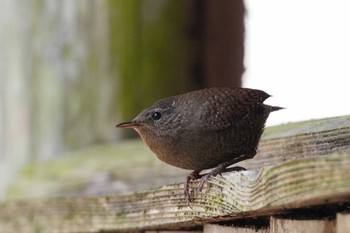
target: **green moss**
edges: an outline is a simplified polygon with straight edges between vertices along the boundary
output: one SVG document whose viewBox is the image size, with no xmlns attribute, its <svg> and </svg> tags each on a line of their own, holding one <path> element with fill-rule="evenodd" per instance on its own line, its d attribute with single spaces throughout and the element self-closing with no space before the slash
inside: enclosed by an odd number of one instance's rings
<svg viewBox="0 0 350 233">
<path fill-rule="evenodd" d="M 223 203 L 224 199 L 224 195 L 221 193 L 217 194 L 212 194 L 211 197 L 212 202 L 216 203 L 217 204 Z"/>
<path fill-rule="evenodd" d="M 136 113 L 142 109 L 141 102 L 140 89 L 143 87 L 140 85 L 141 73 L 141 58 L 142 54 L 141 43 L 142 38 L 141 31 L 141 27 L 140 10 L 142 6 L 142 1 L 134 0 L 130 0 L 126 1 L 122 0 L 110 0 L 108 4 L 109 6 L 109 22 L 110 62 L 111 71 L 119 80 L 118 92 L 116 92 L 115 100 L 119 100 L 117 106 L 121 114 L 121 118 L 126 119 L 130 119 L 134 117 Z"/>
<path fill-rule="evenodd" d="M 126 214 L 123 212 L 118 212 L 116 215 L 117 221 L 120 221 L 126 219 Z"/>
<path fill-rule="evenodd" d="M 122 120 L 129 120 L 133 118 L 143 109 L 158 99 L 183 92 L 189 89 L 190 71 L 193 50 L 190 41 L 186 34 L 186 10 L 185 3 L 180 1 L 144 1 L 132 0 L 128 1 L 120 0 L 111 0 L 109 3 L 110 26 L 109 30 L 110 34 L 110 65 L 112 72 L 119 80 L 118 91 L 115 97 Z"/>
<path fill-rule="evenodd" d="M 175 94 L 178 94 L 189 88 L 190 75 L 189 71 L 192 59 L 193 49 L 186 33 L 186 17 L 187 19 L 185 4 L 179 1 L 167 1 L 164 3 L 158 3 L 159 7 L 151 6 L 145 6 L 144 10 L 143 25 L 143 38 L 142 45 L 143 49 L 142 66 L 143 74 L 142 85 L 145 98 L 143 100 L 144 105 L 148 105 L 160 97 L 164 97 Z"/>
<path fill-rule="evenodd" d="M 26 197 L 31 197 L 56 195 L 60 193 L 68 194 L 84 188 L 97 174 L 105 174 L 116 179 L 127 181 L 129 179 L 130 169 L 132 168 L 152 166 L 159 162 L 149 149 L 139 140 L 131 140 L 118 144 L 111 144 L 94 146 L 90 148 L 69 153 L 55 160 L 50 160 L 30 163 L 23 167 L 18 174 L 13 183 L 9 188 L 7 192 L 7 197 L 11 199 L 16 199 Z"/>
<path fill-rule="evenodd" d="M 350 117 L 331 117 L 333 118 L 318 119 L 306 120 L 308 121 L 293 122 L 270 127 L 268 127 L 265 129 L 263 137 L 265 138 L 280 137 L 285 137 L 291 135 L 306 133 L 311 132 L 309 131 L 315 132 L 321 130 L 327 130 L 331 129 L 335 127 L 340 127 L 343 125 L 347 125 L 348 120 L 349 122 Z"/>
</svg>

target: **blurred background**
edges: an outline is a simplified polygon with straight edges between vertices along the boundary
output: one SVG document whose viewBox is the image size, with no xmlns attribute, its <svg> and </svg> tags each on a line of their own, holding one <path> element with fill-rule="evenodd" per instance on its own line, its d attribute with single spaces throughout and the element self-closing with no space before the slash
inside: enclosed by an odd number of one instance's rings
<svg viewBox="0 0 350 233">
<path fill-rule="evenodd" d="M 101 0 L 97 1 L 77 0 L 0 0 L 0 199 L 10 199 L 70 195 L 90 195 L 125 192 L 173 182 L 181 182 L 187 172 L 162 163 L 144 146 L 131 130 L 116 129 L 115 125 L 122 121 L 131 119 L 144 108 L 160 98 L 200 88 L 215 86 L 241 86 L 262 89 L 273 95 L 269 103 L 286 107 L 286 110 L 271 115 L 267 125 L 272 125 L 295 121 L 349 114 L 347 101 L 349 97 L 348 84 L 350 76 L 350 2 L 343 0 L 328 1 L 324 0 L 264 0 Z"/>
</svg>

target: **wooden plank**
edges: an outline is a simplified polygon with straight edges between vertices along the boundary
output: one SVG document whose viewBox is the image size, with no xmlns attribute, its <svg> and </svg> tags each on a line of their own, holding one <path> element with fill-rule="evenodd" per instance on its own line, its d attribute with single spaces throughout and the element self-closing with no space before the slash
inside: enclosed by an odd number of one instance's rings
<svg viewBox="0 0 350 233">
<path fill-rule="evenodd" d="M 177 230 L 173 231 L 164 231 L 160 230 L 162 231 L 145 231 L 145 233 L 203 233 L 203 231 L 175 231 Z"/>
<path fill-rule="evenodd" d="M 265 167 L 259 170 L 238 172 L 226 174 L 222 177 L 216 177 L 212 178 L 202 192 L 195 196 L 193 203 L 188 205 L 183 195 L 183 183 L 164 186 L 156 189 L 122 195 L 91 197 L 56 198 L 43 200 L 32 200 L 12 202 L 7 202 L 0 204 L 0 232 L 23 232 L 23 230 L 40 229 L 52 232 L 81 232 L 109 230 L 119 231 L 149 229 L 177 229 L 199 225 L 210 222 L 214 222 L 251 216 L 260 216 L 282 211 L 287 208 L 295 208 L 306 206 L 350 201 L 350 151 L 329 156 L 292 161 L 280 165 Z M 198 185 L 197 181 L 192 185 Z"/>
<path fill-rule="evenodd" d="M 306 233 L 334 233 L 336 232 L 335 221 L 333 220 L 302 220 L 288 219 L 271 217 L 270 230 L 271 233 L 283 233 L 287 232 Z"/>
<path fill-rule="evenodd" d="M 225 233 L 268 233 L 270 232 L 269 229 L 265 228 L 266 229 L 257 229 L 252 226 L 253 227 L 240 227 L 230 226 L 226 226 L 215 224 L 205 224 L 203 233 L 218 233 L 216 232 Z"/>
<path fill-rule="evenodd" d="M 336 225 L 337 233 L 349 233 L 350 231 L 350 214 L 348 213 L 338 213 L 336 217 Z"/>
<path fill-rule="evenodd" d="M 154 187 L 165 183 L 182 182 L 189 171 L 176 168 L 161 162 L 139 139 L 113 145 L 101 145 L 70 153 L 56 160 L 30 163 L 21 170 L 10 187 L 7 193 L 8 198 L 13 199 L 34 198 L 48 196 L 87 195 L 109 193 L 122 193 Z M 273 127 L 268 127 L 260 143 L 257 155 L 253 159 L 245 161 L 239 164 L 249 169 L 256 169 L 264 166 L 275 165 L 291 160 L 322 155 L 350 149 L 350 116 L 340 117 L 302 122 L 291 123 Z"/>
<path fill-rule="evenodd" d="M 267 128 L 259 145 L 257 155 L 252 159 L 241 162 L 242 166 L 248 169 L 255 169 L 274 164 L 280 164 L 280 163 L 293 160 L 325 155 L 340 151 L 350 150 L 350 116 L 341 116 L 343 117 L 338 117 L 322 119 L 310 121 L 291 123 L 283 125 Z"/>
</svg>

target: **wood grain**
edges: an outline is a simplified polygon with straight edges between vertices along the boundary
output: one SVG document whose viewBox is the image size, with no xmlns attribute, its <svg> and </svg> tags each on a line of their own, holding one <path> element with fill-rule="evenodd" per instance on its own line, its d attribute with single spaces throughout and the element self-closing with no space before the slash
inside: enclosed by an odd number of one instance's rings
<svg viewBox="0 0 350 233">
<path fill-rule="evenodd" d="M 246 163 L 249 167 L 259 169 L 224 174 L 223 177 L 212 177 L 201 193 L 193 193 L 193 201 L 189 205 L 183 195 L 183 183 L 172 184 L 153 189 L 137 192 L 118 195 L 87 197 L 79 196 L 4 202 L 0 204 L 0 232 L 85 232 L 108 231 L 118 232 L 145 230 L 184 229 L 205 224 L 248 217 L 262 216 L 276 214 L 295 208 L 333 203 L 350 202 L 350 116 L 301 123 L 303 124 L 282 126 L 283 130 L 277 129 L 268 129 L 266 134 L 259 147 L 259 153 L 256 158 Z M 198 182 L 191 182 L 191 189 L 197 188 Z M 273 222 L 277 225 L 290 225 L 290 223 Z M 337 221 L 337 226 L 342 224 L 341 215 Z"/>
<path fill-rule="evenodd" d="M 107 230 L 121 231 L 143 229 L 169 229 L 189 227 L 209 222 L 253 216 L 265 215 L 280 212 L 287 208 L 296 208 L 309 205 L 332 203 L 350 200 L 350 152 L 324 157 L 292 161 L 276 166 L 265 167 L 259 170 L 239 172 L 226 174 L 222 177 L 215 177 L 211 179 L 208 186 L 200 193 L 195 196 L 193 203 L 188 205 L 183 196 L 182 184 L 167 185 L 156 189 L 122 195 L 111 196 L 91 197 L 58 198 L 43 200 L 32 200 L 1 203 L 0 208 L 0 232 L 20 232 L 24 229 L 33 229 L 38 228 L 55 232 L 73 232 Z"/>
<path fill-rule="evenodd" d="M 300 159 L 318 156 L 322 156 L 336 152 L 350 150 L 350 116 L 344 116 L 310 121 L 293 123 L 267 128 L 258 147 L 258 152 L 254 159 L 248 160 L 241 162 L 242 166 L 251 169 L 255 169 L 274 164 L 279 164 L 283 162 Z"/>
<path fill-rule="evenodd" d="M 349 233 L 350 231 L 350 214 L 348 213 L 338 213 L 337 216 L 336 221 L 336 225 L 337 233 Z"/>
<path fill-rule="evenodd" d="M 335 220 L 303 220 L 287 219 L 273 218 L 272 216 L 271 220 L 270 229 L 269 233 L 283 233 L 287 232 L 304 233 L 336 233 Z"/>
<path fill-rule="evenodd" d="M 92 195 L 112 193 L 123 193 L 151 188 L 166 184 L 183 181 L 190 171 L 173 167 L 162 162 L 139 140 L 132 140 L 114 145 L 101 145 L 71 153 L 55 160 L 30 163 L 21 169 L 7 193 L 7 198 L 14 200 L 15 199 L 77 195 Z M 252 159 L 236 164 L 251 169 L 256 169 L 266 166 L 277 165 L 287 161 L 311 157 L 325 156 L 330 153 L 350 149 L 350 116 L 292 123 L 267 128 L 258 148 L 258 154 Z"/>
<path fill-rule="evenodd" d="M 206 224 L 205 226 L 204 224 L 204 229 L 203 233 L 218 233 L 216 232 L 225 233 L 268 233 L 270 232 L 269 229 L 256 229 L 252 227 L 242 227 L 228 226 L 224 226 L 216 224 Z"/>
</svg>

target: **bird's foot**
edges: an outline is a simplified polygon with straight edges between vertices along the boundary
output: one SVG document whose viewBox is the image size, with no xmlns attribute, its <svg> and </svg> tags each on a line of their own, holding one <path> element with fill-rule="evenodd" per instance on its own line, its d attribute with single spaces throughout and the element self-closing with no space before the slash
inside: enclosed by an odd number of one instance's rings
<svg viewBox="0 0 350 233">
<path fill-rule="evenodd" d="M 196 189 L 197 192 L 201 192 L 203 188 L 205 183 L 209 180 L 211 176 L 215 176 L 220 175 L 225 172 L 238 171 L 246 170 L 245 168 L 238 166 L 228 168 L 224 166 L 227 164 L 221 164 L 211 171 L 211 172 L 201 175 L 199 170 L 194 170 L 191 174 L 186 177 L 186 180 L 184 184 L 184 194 L 187 199 L 187 203 L 190 203 L 192 200 L 191 195 L 189 189 L 189 183 L 192 179 L 193 180 L 201 179 L 199 186 Z"/>
<path fill-rule="evenodd" d="M 186 177 L 186 180 L 184 184 L 184 194 L 187 199 L 187 202 L 190 203 L 191 201 L 191 196 L 189 190 L 189 182 L 192 180 L 196 180 L 201 178 L 203 176 L 199 174 L 201 172 L 197 170 L 194 170 L 191 174 Z"/>
<path fill-rule="evenodd" d="M 197 187 L 197 191 L 200 192 L 201 192 L 204 186 L 204 184 L 208 182 L 209 178 L 213 176 L 214 177 L 218 175 L 222 176 L 222 173 L 227 172 L 235 171 L 239 171 L 246 170 L 245 168 L 238 166 L 228 168 L 221 164 L 214 169 L 210 172 L 206 174 L 202 175 L 202 177 L 199 186 Z"/>
</svg>

